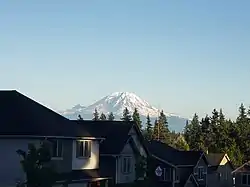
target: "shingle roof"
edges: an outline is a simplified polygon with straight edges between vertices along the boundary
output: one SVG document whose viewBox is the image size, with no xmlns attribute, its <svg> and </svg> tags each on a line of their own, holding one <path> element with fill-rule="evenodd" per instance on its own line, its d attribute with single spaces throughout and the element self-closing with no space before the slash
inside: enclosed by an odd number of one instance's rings
<svg viewBox="0 0 250 187">
<path fill-rule="evenodd" d="M 164 143 L 157 141 L 149 141 L 148 144 L 149 151 L 154 155 L 176 166 L 181 165 L 186 166 L 184 165 L 188 165 L 192 166 L 196 165 L 198 161 L 203 153 L 202 151 L 180 151 L 172 147 L 171 147 Z"/>
<path fill-rule="evenodd" d="M 95 136 L 102 137 L 106 140 L 102 142 L 100 146 L 100 153 L 103 154 L 119 154 L 122 150 L 129 137 L 129 132 L 133 126 L 134 122 L 114 121 L 102 121 L 82 120 L 71 120 L 83 126 L 89 132 Z"/>
<path fill-rule="evenodd" d="M 218 166 L 225 155 L 224 153 L 210 153 L 206 155 L 207 158 L 209 163 L 210 163 L 211 166 Z"/>
<path fill-rule="evenodd" d="M 5 90 L 0 92 L 0 117 L 1 121 L 0 130 L 0 135 L 10 136 L 8 135 L 17 136 L 47 136 L 78 137 L 94 137 L 89 133 L 85 129 L 53 111 L 49 109 L 35 101 L 20 93 L 15 90 Z"/>
</svg>

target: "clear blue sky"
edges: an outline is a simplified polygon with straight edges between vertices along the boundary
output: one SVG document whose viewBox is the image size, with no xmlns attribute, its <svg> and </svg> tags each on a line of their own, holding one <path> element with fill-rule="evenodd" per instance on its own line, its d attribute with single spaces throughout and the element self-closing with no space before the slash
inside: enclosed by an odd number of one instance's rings
<svg viewBox="0 0 250 187">
<path fill-rule="evenodd" d="M 181 1 L 171 0 L 158 0 L 92 1 L 77 0 L 73 1 L 63 0 L 46 0 L 40 1 L 28 0 L 0 1 L 0 89 L 17 89 L 23 93 L 54 109 L 58 110 L 69 108 L 78 103 L 87 105 L 114 91 L 126 91 L 133 92 L 145 99 L 155 106 L 159 106 L 167 111 L 190 117 L 195 112 L 201 115 L 206 113 L 210 114 L 214 107 L 223 108 L 228 116 L 232 118 L 236 117 L 238 105 L 243 102 L 248 106 L 250 102 L 250 23 L 249 0 L 236 1 L 232 0 L 185 0 Z"/>
</svg>

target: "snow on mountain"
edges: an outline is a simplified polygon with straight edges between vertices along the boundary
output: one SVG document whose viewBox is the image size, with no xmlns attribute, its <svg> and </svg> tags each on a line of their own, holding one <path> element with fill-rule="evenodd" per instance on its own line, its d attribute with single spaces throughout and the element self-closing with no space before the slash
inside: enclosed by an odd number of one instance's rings
<svg viewBox="0 0 250 187">
<path fill-rule="evenodd" d="M 93 113 L 93 112 L 96 108 L 100 113 L 102 112 L 106 114 L 107 113 L 112 112 L 116 115 L 118 116 L 122 116 L 123 110 L 127 107 L 129 111 L 133 112 L 135 108 L 137 108 L 139 113 L 144 116 L 147 116 L 148 113 L 151 117 L 156 117 L 158 114 L 158 109 L 150 105 L 147 101 L 143 100 L 137 96 L 133 93 L 125 92 L 115 92 L 105 97 L 93 104 L 89 106 L 84 110 L 89 113 L 89 112 Z"/>
<path fill-rule="evenodd" d="M 144 122 L 148 113 L 151 118 L 152 122 L 157 117 L 160 111 L 160 110 L 151 105 L 146 101 L 142 99 L 133 93 L 127 92 L 115 92 L 111 94 L 92 104 L 86 107 L 79 104 L 70 109 L 60 112 L 62 115 L 70 119 L 75 119 L 80 115 L 85 119 L 92 119 L 94 110 L 97 109 L 98 112 L 101 113 L 107 114 L 111 112 L 114 114 L 116 119 L 120 119 L 123 113 L 123 110 L 127 107 L 130 112 L 133 112 L 136 107 L 137 109 L 142 118 L 143 123 Z M 181 131 L 185 125 L 186 119 L 173 114 L 165 113 L 165 114 L 168 118 L 169 123 L 169 127 L 173 130 L 177 131 Z"/>
</svg>

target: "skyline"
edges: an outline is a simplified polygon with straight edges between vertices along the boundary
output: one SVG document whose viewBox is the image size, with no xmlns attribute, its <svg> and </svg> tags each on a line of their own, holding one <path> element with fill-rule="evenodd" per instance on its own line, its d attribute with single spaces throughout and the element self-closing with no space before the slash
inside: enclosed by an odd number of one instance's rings
<svg viewBox="0 0 250 187">
<path fill-rule="evenodd" d="M 169 113 L 175 113 L 184 117 L 192 117 L 195 112 L 201 117 L 212 112 L 213 108 L 222 108 L 227 117 L 234 119 L 238 113 L 238 106 L 243 102 L 247 108 L 250 104 L 250 89 L 248 85 L 250 78 L 250 54 L 248 50 L 250 46 L 250 26 L 248 22 L 250 15 L 248 9 L 250 2 L 246 0 L 236 2 L 232 0 L 212 1 L 197 1 L 189 2 L 139 0 L 135 2 L 131 0 L 124 1 L 88 2 L 77 0 L 73 3 L 63 0 L 36 2 L 29 0 L 25 0 L 21 2 L 6 1 L 0 2 L 0 32 L 1 36 L 0 57 L 0 89 L 15 89 L 57 111 L 72 108 L 75 104 L 89 105 L 105 96 L 118 91 L 132 92 L 146 100 L 152 105 Z"/>
</svg>

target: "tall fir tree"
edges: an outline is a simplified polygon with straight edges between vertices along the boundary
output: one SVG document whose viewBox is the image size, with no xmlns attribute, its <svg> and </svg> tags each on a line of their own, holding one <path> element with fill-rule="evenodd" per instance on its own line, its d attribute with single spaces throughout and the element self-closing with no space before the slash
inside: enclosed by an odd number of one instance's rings
<svg viewBox="0 0 250 187">
<path fill-rule="evenodd" d="M 153 129 L 151 122 L 151 120 L 149 114 L 147 115 L 146 124 L 146 134 L 145 135 L 147 140 L 151 140 L 152 139 Z"/>
<path fill-rule="evenodd" d="M 197 114 L 195 113 L 190 123 L 187 123 L 184 130 L 184 137 L 187 142 L 188 145 L 191 150 L 202 150 L 204 149 L 201 127 L 199 120 L 199 118 Z"/>
<path fill-rule="evenodd" d="M 126 107 L 123 112 L 123 116 L 121 118 L 122 121 L 132 121 L 132 118 L 130 113 L 127 107 Z"/>
<path fill-rule="evenodd" d="M 162 132 L 161 131 L 162 137 L 163 138 L 164 136 L 164 142 L 170 144 L 170 131 L 168 127 L 168 123 L 166 115 L 165 116 L 163 109 L 160 113 L 158 122 Z"/>
<path fill-rule="evenodd" d="M 106 115 L 103 113 L 101 113 L 100 118 L 101 121 L 106 121 L 107 119 L 106 120 Z"/>
<path fill-rule="evenodd" d="M 78 120 L 83 120 L 82 116 L 79 114 L 78 116 Z"/>
<path fill-rule="evenodd" d="M 95 109 L 95 110 L 93 114 L 93 116 L 94 116 L 92 120 L 94 121 L 98 121 L 99 119 L 99 114 L 96 108 Z"/>
<path fill-rule="evenodd" d="M 115 118 L 113 113 L 111 111 L 108 116 L 108 120 L 110 121 L 114 121 Z"/>
<path fill-rule="evenodd" d="M 139 128 L 141 131 L 142 129 L 142 121 L 140 119 L 140 113 L 139 115 L 138 110 L 139 109 L 135 108 L 133 113 L 132 118 L 135 123 Z"/>
</svg>

